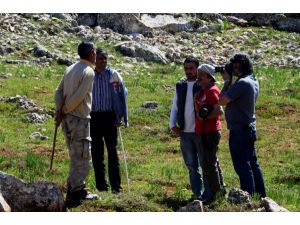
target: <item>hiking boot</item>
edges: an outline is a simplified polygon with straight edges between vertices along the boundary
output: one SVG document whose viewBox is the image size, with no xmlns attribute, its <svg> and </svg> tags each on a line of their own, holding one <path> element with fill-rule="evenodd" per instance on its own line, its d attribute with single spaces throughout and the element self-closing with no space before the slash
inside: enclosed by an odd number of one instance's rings
<svg viewBox="0 0 300 225">
<path fill-rule="evenodd" d="M 66 207 L 69 208 L 73 208 L 78 206 L 83 202 L 81 201 L 88 200 L 98 200 L 100 199 L 98 195 L 87 191 L 88 190 L 83 189 L 75 192 L 67 192 L 66 201 Z"/>
<path fill-rule="evenodd" d="M 123 191 L 122 187 L 118 187 L 120 188 L 112 188 L 112 193 L 114 194 L 118 194 L 123 192 Z"/>
</svg>

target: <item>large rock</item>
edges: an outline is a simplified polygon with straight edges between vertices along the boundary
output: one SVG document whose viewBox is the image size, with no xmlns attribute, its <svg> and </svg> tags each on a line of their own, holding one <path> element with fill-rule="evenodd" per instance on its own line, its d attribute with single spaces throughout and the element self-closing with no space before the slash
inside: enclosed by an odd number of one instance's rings
<svg viewBox="0 0 300 225">
<path fill-rule="evenodd" d="M 65 211 L 65 204 L 63 194 L 61 190 L 53 183 L 40 182 L 32 184 L 28 184 L 14 176 L 6 174 L 7 173 L 0 172 L 0 185 L 2 192 L 4 198 L 10 207 L 12 212 L 58 212 Z"/>
<path fill-rule="evenodd" d="M 172 34 L 173 34 L 184 31 L 193 31 L 199 27 L 200 26 L 196 23 L 191 21 L 183 24 L 179 23 L 174 23 L 168 24 L 160 28 L 162 29 Z"/>
<path fill-rule="evenodd" d="M 91 13 L 79 13 L 77 19 L 78 25 L 90 26 L 91 27 L 96 26 L 97 22 L 97 14 Z"/>
<path fill-rule="evenodd" d="M 97 25 L 101 26 L 102 27 L 109 28 L 116 32 L 124 34 L 139 33 L 143 34 L 144 33 L 151 31 L 151 28 L 148 27 L 137 18 L 135 14 L 128 14 L 124 13 L 120 14 L 109 13 L 105 13 L 103 14 L 98 14 L 97 21 Z"/>
<path fill-rule="evenodd" d="M 264 13 L 235 13 L 229 15 L 246 20 L 248 24 L 256 26 L 273 26 L 275 30 L 276 29 L 284 31 L 300 33 L 300 19 L 299 14 L 284 14 Z"/>
<path fill-rule="evenodd" d="M 166 64 L 168 63 L 168 59 L 166 58 L 165 54 L 161 52 L 158 48 L 142 43 L 138 43 L 134 41 L 128 41 L 117 44 L 115 48 L 123 54 L 130 57 L 137 58 L 141 58 L 145 60 L 146 61 L 158 62 L 159 63 Z"/>
<path fill-rule="evenodd" d="M 0 212 L 11 212 L 11 208 L 10 207 L 5 200 L 2 195 L 1 190 L 0 191 Z"/>
<path fill-rule="evenodd" d="M 198 200 L 194 200 L 194 201 L 189 203 L 185 206 L 180 208 L 178 211 L 179 212 L 204 212 L 203 207 L 203 206 L 202 202 Z"/>
<path fill-rule="evenodd" d="M 288 212 L 288 210 L 278 205 L 275 201 L 270 198 L 266 197 L 261 200 L 261 205 L 265 208 L 266 212 Z"/>
<path fill-rule="evenodd" d="M 273 24 L 273 27 L 278 30 L 286 31 L 291 32 L 295 32 L 300 33 L 300 19 L 298 18 L 286 17 L 288 18 L 279 21 Z"/>
<path fill-rule="evenodd" d="M 194 22 L 187 18 L 184 18 L 180 16 L 178 17 L 174 17 L 176 16 L 171 14 L 161 15 L 156 15 L 154 16 L 146 14 L 142 14 L 141 21 L 148 27 L 155 28 L 159 28 L 164 30 L 170 33 L 174 34 L 178 32 L 187 31 L 192 31 L 199 27 L 198 23 Z"/>
<path fill-rule="evenodd" d="M 92 14 L 88 14 L 84 13 L 82 14 L 78 14 L 77 21 L 79 26 L 80 25 L 81 25 L 93 27 L 99 26 L 104 28 L 108 28 L 116 32 L 124 34 L 138 33 L 142 33 L 149 32 L 151 29 L 141 22 L 138 17 L 134 14 L 130 14 L 122 13 L 123 14 L 115 13 L 108 13 Z"/>
<path fill-rule="evenodd" d="M 37 44 L 39 45 L 34 46 L 33 51 L 34 56 L 39 57 L 44 57 L 44 56 L 48 58 L 52 58 L 53 56 L 44 46 Z"/>
</svg>

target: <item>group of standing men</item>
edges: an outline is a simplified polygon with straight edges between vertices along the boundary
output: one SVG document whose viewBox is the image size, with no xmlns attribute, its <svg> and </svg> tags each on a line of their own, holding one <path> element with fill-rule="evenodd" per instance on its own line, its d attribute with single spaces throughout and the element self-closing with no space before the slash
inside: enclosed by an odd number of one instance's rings
<svg viewBox="0 0 300 225">
<path fill-rule="evenodd" d="M 128 126 L 127 107 L 126 99 L 127 91 L 124 85 L 124 81 L 117 71 L 107 67 L 108 55 L 104 49 L 97 49 L 93 43 L 87 42 L 81 42 L 78 47 L 78 53 L 80 57 L 80 61 L 72 65 L 66 69 L 63 77 L 55 93 L 56 113 L 55 121 L 57 126 L 61 123 L 63 131 L 69 151 L 70 163 L 66 201 L 66 207 L 74 207 L 80 204 L 82 200 L 98 199 L 98 196 L 87 191 L 85 187 L 85 180 L 89 173 L 90 166 L 92 158 L 96 183 L 96 188 L 100 191 L 108 191 L 109 187 L 105 177 L 104 141 L 106 145 L 108 154 L 108 170 L 110 185 L 113 193 L 117 193 L 122 192 L 119 162 L 117 151 L 117 129 L 123 122 L 126 128 Z"/>
<path fill-rule="evenodd" d="M 215 69 L 212 65 L 206 64 L 199 65 L 199 61 L 193 57 L 187 57 L 184 62 L 185 77 L 179 81 L 176 85 L 169 125 L 171 130 L 180 137 L 180 145 L 184 161 L 188 169 L 190 183 L 193 193 L 193 197 L 200 200 L 205 204 L 209 204 L 215 200 L 217 196 L 225 196 L 225 185 L 223 176 L 217 156 L 218 146 L 221 136 L 220 132 L 221 128 L 220 116 L 223 112 L 222 105 L 226 105 L 225 113 L 225 117 L 229 131 L 229 147 L 234 168 L 240 180 L 241 189 L 252 195 L 257 192 L 261 197 L 265 197 L 266 195 L 262 172 L 258 163 L 254 144 L 256 140 L 256 130 L 255 107 L 259 89 L 258 81 L 253 74 L 253 67 L 251 62 L 249 56 L 243 53 L 237 53 L 230 60 L 231 71 L 225 68 L 221 72 L 224 82 L 224 86 L 222 92 L 215 84 Z M 237 80 L 232 84 L 232 76 L 236 76 Z M 203 180 L 200 171 L 201 166 L 203 174 Z M 204 190 L 202 193 L 202 186 L 204 186 Z"/>
<path fill-rule="evenodd" d="M 262 197 L 266 196 L 262 173 L 257 161 L 254 143 L 256 139 L 255 104 L 258 93 L 258 83 L 252 72 L 252 64 L 248 56 L 244 54 L 235 54 L 230 60 L 233 68 L 232 75 L 237 76 L 237 80 L 233 85 L 229 81 L 230 75 L 225 70 L 221 73 L 224 80 L 224 87 L 222 91 L 215 85 L 215 69 L 212 65 L 206 64 L 199 65 L 199 61 L 192 57 L 187 57 L 184 62 L 185 77 L 177 83 L 170 117 L 170 129 L 180 137 L 180 145 L 184 160 L 189 172 L 190 185 L 195 198 L 202 200 L 206 204 L 210 204 L 219 194 L 224 195 L 225 184 L 217 156 L 218 146 L 221 136 L 221 128 L 220 115 L 224 113 L 221 105 L 226 105 L 225 115 L 227 126 L 230 131 L 229 146 L 234 168 L 240 179 L 241 189 L 253 194 L 257 193 Z M 89 42 L 81 42 L 78 47 L 80 61 L 67 68 L 61 81 L 55 93 L 56 115 L 55 119 L 57 127 L 61 124 L 69 151 L 70 165 L 66 203 L 68 208 L 79 205 L 82 200 L 97 199 L 98 196 L 87 191 L 85 187 L 85 180 L 88 175 L 92 158 L 96 183 L 96 188 L 100 191 L 108 191 L 109 187 L 105 177 L 104 146 L 105 141 L 108 153 L 108 171 L 110 185 L 113 193 L 122 192 L 119 162 L 117 151 L 117 130 L 123 121 L 126 128 L 128 124 L 127 107 L 126 98 L 127 92 L 122 78 L 117 71 L 107 67 L 108 55 L 105 50 L 96 48 L 94 44 Z M 200 172 L 200 166 L 203 172 L 203 180 Z"/>
</svg>

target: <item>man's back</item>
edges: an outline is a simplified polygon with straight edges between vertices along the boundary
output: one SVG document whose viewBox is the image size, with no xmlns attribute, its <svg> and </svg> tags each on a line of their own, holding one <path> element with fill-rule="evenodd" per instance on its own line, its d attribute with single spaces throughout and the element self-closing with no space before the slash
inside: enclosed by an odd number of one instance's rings
<svg viewBox="0 0 300 225">
<path fill-rule="evenodd" d="M 60 103 L 62 96 L 67 96 L 65 102 L 64 113 L 73 115 L 82 118 L 90 118 L 91 105 L 92 101 L 92 87 L 94 75 L 94 70 L 93 72 L 92 64 L 85 60 L 81 60 L 81 61 L 74 64 L 67 68 L 64 74 L 64 76 L 57 90 L 55 99 L 56 103 Z"/>
<path fill-rule="evenodd" d="M 258 95 L 259 89 L 259 85 L 257 79 L 253 75 L 249 75 L 240 79 L 232 85 L 225 95 L 232 101 L 226 106 L 225 114 L 227 125 L 229 130 L 237 130 L 244 129 L 249 126 L 256 128 L 255 127 L 255 121 L 256 123 L 255 114 L 255 103 Z"/>
</svg>

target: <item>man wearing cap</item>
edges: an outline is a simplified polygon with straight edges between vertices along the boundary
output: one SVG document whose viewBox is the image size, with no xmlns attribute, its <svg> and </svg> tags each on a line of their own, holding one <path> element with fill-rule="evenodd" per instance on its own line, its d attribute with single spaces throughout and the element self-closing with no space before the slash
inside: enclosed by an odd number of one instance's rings
<svg viewBox="0 0 300 225">
<path fill-rule="evenodd" d="M 196 133 L 199 137 L 200 141 L 200 149 L 201 161 L 200 163 L 203 170 L 203 176 L 206 180 L 210 188 L 210 193 L 205 196 L 203 194 L 202 199 L 204 204 L 209 204 L 215 199 L 216 195 L 220 191 L 223 184 L 223 179 L 221 169 L 218 163 L 217 154 L 218 146 L 221 136 L 220 131 L 221 129 L 220 114 L 222 114 L 222 108 L 218 105 L 220 90 L 215 84 L 215 79 L 214 75 L 215 71 L 214 67 L 208 64 L 203 64 L 198 67 L 198 79 L 195 85 L 201 88 L 195 88 L 196 92 L 194 92 L 194 100 L 196 115 Z"/>
<path fill-rule="evenodd" d="M 91 139 L 90 136 L 90 116 L 92 101 L 92 88 L 94 76 L 94 66 L 96 59 L 96 48 L 91 42 L 81 42 L 78 47 L 78 53 L 81 60 L 68 67 L 65 71 L 62 79 L 55 92 L 56 115 L 55 120 L 58 126 L 61 122 L 63 131 L 69 151 L 70 161 L 70 168 L 69 172 L 66 202 L 66 207 L 75 207 L 79 205 L 82 200 L 87 200 L 98 199 L 97 195 L 89 193 L 85 188 L 85 180 L 89 173 L 91 159 L 90 146 Z"/>
<path fill-rule="evenodd" d="M 256 140 L 256 123 L 255 110 L 256 100 L 258 96 L 259 88 L 259 84 L 253 73 L 253 66 L 248 55 L 243 53 L 237 53 L 229 60 L 233 67 L 233 75 L 238 77 L 237 81 L 231 85 L 228 81 L 229 80 L 229 76 L 226 71 L 222 73 L 224 81 L 224 87 L 221 93 L 219 103 L 221 105 L 226 105 L 225 114 L 225 118 L 227 122 L 227 127 L 230 131 L 229 136 L 229 147 L 234 168 L 239 177 L 241 189 L 248 192 L 250 194 L 258 193 L 262 197 L 266 197 L 263 175 L 256 156 L 256 150 L 254 144 Z"/>
</svg>

